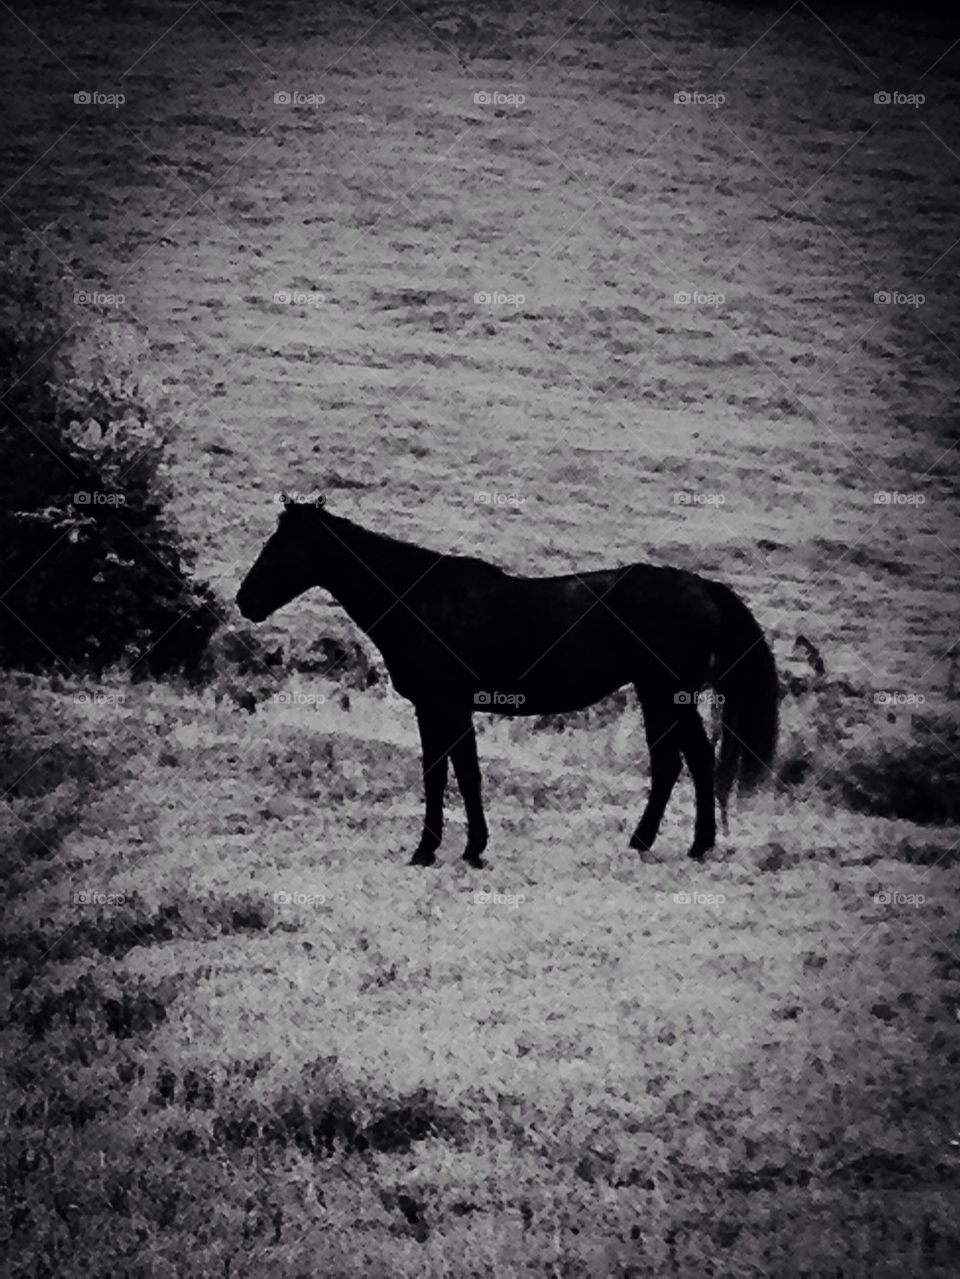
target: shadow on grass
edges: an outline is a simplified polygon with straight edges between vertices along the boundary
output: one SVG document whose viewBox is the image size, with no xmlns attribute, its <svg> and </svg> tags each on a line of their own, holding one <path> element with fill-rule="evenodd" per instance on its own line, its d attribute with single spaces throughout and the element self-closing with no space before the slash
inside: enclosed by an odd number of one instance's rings
<svg viewBox="0 0 960 1279">
<path fill-rule="evenodd" d="M 20 979 L 24 985 L 30 982 L 29 967 L 47 958 L 62 963 L 80 956 L 96 953 L 122 959 L 132 948 L 183 939 L 202 940 L 238 933 L 258 932 L 269 928 L 275 917 L 275 904 L 261 896 L 244 894 L 221 897 L 191 898 L 150 908 L 134 893 L 119 905 L 93 919 L 83 918 L 74 923 L 65 923 L 62 919 L 41 921 L 37 926 L 9 927 L 0 941 L 0 956 L 8 962 L 21 961 L 26 967 Z"/>
</svg>

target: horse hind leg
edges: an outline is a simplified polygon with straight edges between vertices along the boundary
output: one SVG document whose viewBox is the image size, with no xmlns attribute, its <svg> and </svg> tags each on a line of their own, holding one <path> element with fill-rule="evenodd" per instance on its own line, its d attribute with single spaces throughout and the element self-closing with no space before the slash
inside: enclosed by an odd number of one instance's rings
<svg viewBox="0 0 960 1279">
<path fill-rule="evenodd" d="M 738 760 L 737 743 L 729 725 L 725 727 L 721 725 L 720 732 L 714 737 L 716 799 L 719 810 L 721 829 L 725 838 L 729 833 L 728 809 L 730 797 L 732 793 L 736 776 Z"/>
<path fill-rule="evenodd" d="M 693 781 L 696 806 L 694 841 L 687 855 L 698 860 L 715 845 L 716 836 L 714 770 L 714 751 L 696 706 L 691 704 L 680 707 L 680 736 L 681 748 Z M 722 812 L 725 820 L 725 797 Z"/>
<path fill-rule="evenodd" d="M 651 783 L 646 806 L 629 843 L 630 847 L 640 852 L 649 851 L 655 841 L 666 806 L 682 768 L 682 763 L 677 721 L 672 704 L 641 697 L 650 761 Z"/>
</svg>

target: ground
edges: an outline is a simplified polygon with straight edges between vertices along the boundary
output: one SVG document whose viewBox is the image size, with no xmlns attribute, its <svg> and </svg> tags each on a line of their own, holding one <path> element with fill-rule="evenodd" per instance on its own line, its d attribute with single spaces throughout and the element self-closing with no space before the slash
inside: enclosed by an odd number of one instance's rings
<svg viewBox="0 0 960 1279">
<path fill-rule="evenodd" d="M 43 3 L 7 14 L 3 63 L 11 127 L 3 168 L 5 244 L 32 244 L 59 281 L 77 358 L 131 368 L 170 429 L 175 513 L 204 576 L 228 602 L 273 524 L 279 491 L 324 492 L 333 510 L 401 537 L 534 574 L 641 560 L 685 566 L 729 582 L 750 602 L 788 673 L 799 632 L 823 653 L 827 677 L 784 699 L 784 749 L 840 773 L 857 751 L 910 730 L 911 707 L 875 701 L 885 691 L 939 714 L 950 710 L 955 557 L 957 90 L 955 31 L 909 13 L 691 3 L 462 13 L 447 5 L 103 7 L 89 23 Z M 697 868 L 685 861 L 693 807 L 684 781 L 654 852 L 641 859 L 625 848 L 647 784 L 645 748 L 633 699 L 568 730 L 483 719 L 480 740 L 491 835 L 489 872 L 467 872 L 455 797 L 438 868 L 419 874 L 406 865 L 419 831 L 419 760 L 411 711 L 380 682 L 366 690 L 284 666 L 250 711 L 220 689 L 5 676 L 2 835 L 14 902 L 3 945 L 10 970 L 8 1218 L 19 1275 L 888 1275 L 954 1273 L 960 1152 L 956 1092 L 960 977 L 955 828 L 858 814 L 811 779 L 742 801 L 716 856 Z M 331 600 L 319 594 L 287 607 L 260 630 L 289 653 L 320 635 L 357 638 Z M 72 102 L 79 90 L 126 96 L 123 105 Z M 878 91 L 926 99 L 876 103 Z"/>
</svg>

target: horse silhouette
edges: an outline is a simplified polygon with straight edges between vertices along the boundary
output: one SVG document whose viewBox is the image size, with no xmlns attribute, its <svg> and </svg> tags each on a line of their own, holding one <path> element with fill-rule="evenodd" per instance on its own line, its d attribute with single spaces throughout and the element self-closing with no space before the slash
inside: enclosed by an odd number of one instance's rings
<svg viewBox="0 0 960 1279">
<path fill-rule="evenodd" d="M 412 865 L 432 865 L 441 840 L 448 761 L 452 763 L 468 818 L 465 861 L 478 868 L 488 841 L 473 715 L 476 709 L 514 717 L 580 710 L 632 682 L 641 704 L 650 759 L 651 791 L 629 845 L 640 852 L 651 849 L 684 759 L 692 778 L 697 808 L 690 856 L 699 859 L 715 845 L 717 802 L 726 832 L 728 798 L 735 782 L 742 791 L 756 786 L 770 771 L 777 738 L 778 684 L 773 654 L 753 614 L 731 588 L 684 570 L 640 564 L 552 577 L 519 577 L 477 558 L 441 553 L 385 536 L 329 512 L 324 504 L 286 500 L 275 530 L 241 584 L 236 601 L 243 616 L 257 623 L 313 586 L 327 590 L 379 649 L 396 690 L 413 703 L 421 737 L 426 816 Z M 717 760 L 698 711 L 699 691 L 709 684 L 722 708 Z"/>
</svg>

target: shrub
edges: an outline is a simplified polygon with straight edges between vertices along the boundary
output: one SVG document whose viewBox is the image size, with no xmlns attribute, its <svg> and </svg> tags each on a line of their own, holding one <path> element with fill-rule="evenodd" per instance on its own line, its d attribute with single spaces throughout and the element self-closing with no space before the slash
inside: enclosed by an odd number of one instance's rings
<svg viewBox="0 0 960 1279">
<path fill-rule="evenodd" d="M 162 470 L 165 441 L 134 383 L 99 368 L 82 374 L 58 348 L 60 323 L 50 289 L 35 265 L 22 271 L 5 268 L 0 330 L 0 357 L 6 389 L 0 402 L 0 597 L 3 609 L 0 664 L 30 671 L 58 665 L 87 667 L 99 672 L 112 663 L 129 663 L 135 671 L 157 675 L 194 670 L 217 623 L 211 591 L 190 578 L 188 558 L 177 533 L 164 513 L 170 496 Z"/>
<path fill-rule="evenodd" d="M 833 761 L 844 754 L 849 744 L 862 729 L 865 716 L 871 713 L 870 690 L 853 686 L 845 680 L 830 680 L 806 677 L 788 677 L 781 685 L 780 718 L 780 735 L 776 756 L 775 771 L 777 786 L 787 790 L 823 785 L 832 774 Z"/>
<path fill-rule="evenodd" d="M 360 690 L 367 689 L 381 682 L 382 673 L 363 645 L 347 635 L 343 636 L 325 634 L 310 640 L 304 648 L 295 645 L 288 664 L 290 669 L 303 674 L 313 674 L 336 682 L 344 686 Z"/>
<path fill-rule="evenodd" d="M 854 751 L 828 780 L 832 789 L 836 789 L 844 802 L 857 811 L 881 817 L 904 819 L 921 824 L 948 824 L 960 820 L 960 719 L 944 714 L 914 715 L 907 737 L 882 739 Z"/>
</svg>

